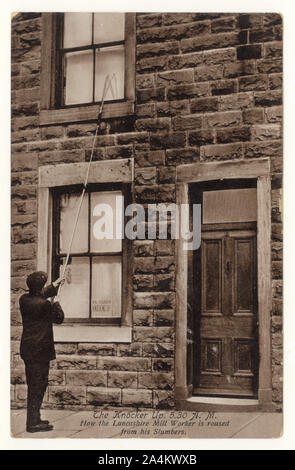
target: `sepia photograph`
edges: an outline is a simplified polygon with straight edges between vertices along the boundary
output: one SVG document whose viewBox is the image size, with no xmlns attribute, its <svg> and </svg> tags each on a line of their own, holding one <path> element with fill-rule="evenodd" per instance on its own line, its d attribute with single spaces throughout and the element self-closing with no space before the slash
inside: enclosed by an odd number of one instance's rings
<svg viewBox="0 0 295 470">
<path fill-rule="evenodd" d="M 279 439 L 283 434 L 283 86 L 283 15 L 278 12 L 203 12 L 195 5 L 194 11 L 98 11 L 35 12 L 16 12 L 11 15 L 11 350 L 11 413 L 10 432 L 13 439 L 163 439 Z"/>
</svg>

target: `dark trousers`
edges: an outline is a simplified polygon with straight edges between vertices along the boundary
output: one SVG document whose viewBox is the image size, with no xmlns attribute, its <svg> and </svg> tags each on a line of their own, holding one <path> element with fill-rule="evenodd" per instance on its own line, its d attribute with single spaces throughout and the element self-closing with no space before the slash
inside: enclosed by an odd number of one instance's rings
<svg viewBox="0 0 295 470">
<path fill-rule="evenodd" d="M 49 365 L 49 361 L 41 362 L 37 362 L 25 361 L 25 367 L 27 386 L 27 427 L 40 423 L 40 410 L 45 392 L 48 384 Z"/>
</svg>

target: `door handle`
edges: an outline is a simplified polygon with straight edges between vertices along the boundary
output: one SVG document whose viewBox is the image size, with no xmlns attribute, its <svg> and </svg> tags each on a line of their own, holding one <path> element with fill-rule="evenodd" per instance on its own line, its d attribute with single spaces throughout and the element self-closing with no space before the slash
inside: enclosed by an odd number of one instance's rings
<svg viewBox="0 0 295 470">
<path fill-rule="evenodd" d="M 226 271 L 227 275 L 229 275 L 231 271 L 231 263 L 232 262 L 228 261 L 226 263 Z"/>
</svg>

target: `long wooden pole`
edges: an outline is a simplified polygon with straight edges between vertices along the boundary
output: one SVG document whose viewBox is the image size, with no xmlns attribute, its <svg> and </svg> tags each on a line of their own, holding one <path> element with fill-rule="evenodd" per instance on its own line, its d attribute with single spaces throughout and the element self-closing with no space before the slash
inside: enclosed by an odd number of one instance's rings
<svg viewBox="0 0 295 470">
<path fill-rule="evenodd" d="M 71 236 L 66 258 L 61 277 L 61 281 L 64 279 L 65 273 L 68 263 L 72 246 L 73 241 L 76 230 L 81 209 L 88 181 L 91 163 L 93 158 L 95 144 L 99 128 L 100 128 L 101 120 L 102 113 L 106 95 L 110 87 L 113 95 L 112 80 L 116 78 L 114 73 L 111 77 L 107 74 L 104 84 L 101 103 L 99 109 L 96 128 L 90 157 L 87 169 L 84 183 L 78 207 L 76 214 L 75 221 L 73 229 Z M 57 295 L 55 296 L 59 299 L 60 292 L 62 285 L 60 282 L 58 289 Z"/>
</svg>

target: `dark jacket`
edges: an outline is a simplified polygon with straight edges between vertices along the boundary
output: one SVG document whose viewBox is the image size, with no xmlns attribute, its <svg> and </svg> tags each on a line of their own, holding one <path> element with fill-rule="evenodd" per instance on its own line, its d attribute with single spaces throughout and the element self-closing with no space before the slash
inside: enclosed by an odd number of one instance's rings
<svg viewBox="0 0 295 470">
<path fill-rule="evenodd" d="M 23 360 L 28 361 L 49 361 L 55 359 L 55 351 L 54 344 L 52 323 L 62 324 L 64 318 L 64 314 L 58 302 L 52 304 L 45 298 L 55 296 L 58 289 L 50 285 L 40 293 L 34 294 L 30 293 L 21 295 L 19 302 L 23 325 L 23 330 L 20 348 L 20 354 Z"/>
</svg>

